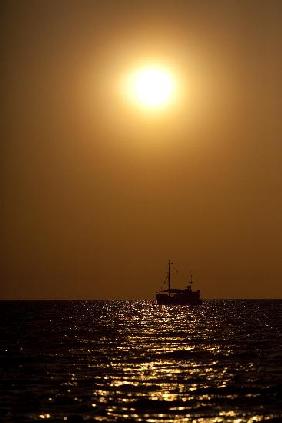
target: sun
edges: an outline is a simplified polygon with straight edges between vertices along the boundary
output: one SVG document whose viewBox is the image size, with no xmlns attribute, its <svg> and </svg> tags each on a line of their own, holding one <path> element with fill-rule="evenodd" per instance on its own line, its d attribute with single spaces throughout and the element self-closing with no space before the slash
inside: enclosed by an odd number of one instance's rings
<svg viewBox="0 0 282 423">
<path fill-rule="evenodd" d="M 175 92 L 175 80 L 169 70 L 158 66 L 146 66 L 133 71 L 129 77 L 128 92 L 132 100 L 140 106 L 150 109 L 158 109 L 163 108 L 172 103 Z"/>
</svg>

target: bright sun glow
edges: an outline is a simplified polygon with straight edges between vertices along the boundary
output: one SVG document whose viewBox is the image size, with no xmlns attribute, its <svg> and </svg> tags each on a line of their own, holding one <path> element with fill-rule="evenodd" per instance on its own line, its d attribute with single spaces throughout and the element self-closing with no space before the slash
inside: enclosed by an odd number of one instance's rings
<svg viewBox="0 0 282 423">
<path fill-rule="evenodd" d="M 129 93 L 132 99 L 140 105 L 146 108 L 155 109 L 163 108 L 172 102 L 175 89 L 175 82 L 171 73 L 167 70 L 163 68 L 155 66 L 149 66 L 137 70 L 130 75 L 129 82 Z"/>
</svg>

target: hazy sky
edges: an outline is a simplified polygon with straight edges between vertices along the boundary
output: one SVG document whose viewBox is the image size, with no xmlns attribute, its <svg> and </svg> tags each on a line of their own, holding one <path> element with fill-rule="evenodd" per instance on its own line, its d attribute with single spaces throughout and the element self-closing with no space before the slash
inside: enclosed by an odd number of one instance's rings
<svg viewBox="0 0 282 423">
<path fill-rule="evenodd" d="M 192 268 L 203 297 L 244 298 L 281 297 L 282 291 L 282 78 L 282 4 L 281 0 L 193 1 L 112 0 L 98 1 L 1 1 L 1 177 L 1 298 L 116 298 L 153 297 L 162 282 L 169 257 L 177 264 L 180 287 Z M 163 62 L 175 70 L 182 95 L 181 101 L 163 113 L 152 114 L 130 106 L 123 100 L 118 88 L 121 75 L 145 60 Z"/>
</svg>

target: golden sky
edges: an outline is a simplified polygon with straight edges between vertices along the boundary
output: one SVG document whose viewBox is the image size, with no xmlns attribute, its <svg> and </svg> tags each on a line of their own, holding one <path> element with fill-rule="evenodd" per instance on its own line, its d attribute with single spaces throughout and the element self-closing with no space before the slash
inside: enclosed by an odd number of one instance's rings
<svg viewBox="0 0 282 423">
<path fill-rule="evenodd" d="M 281 298 L 282 262 L 282 130 L 281 115 L 282 83 L 282 1 L 233 1 L 66 1 L 28 1 L 1 2 L 1 79 L 2 83 L 1 130 L 1 280 L 0 297 L 8 298 L 151 298 L 160 286 L 168 258 L 173 259 L 185 276 L 192 269 L 205 298 Z M 156 64 L 170 71 L 176 82 L 175 100 L 162 110 L 142 109 L 125 97 L 121 82 L 132 72 L 148 64 Z"/>
</svg>

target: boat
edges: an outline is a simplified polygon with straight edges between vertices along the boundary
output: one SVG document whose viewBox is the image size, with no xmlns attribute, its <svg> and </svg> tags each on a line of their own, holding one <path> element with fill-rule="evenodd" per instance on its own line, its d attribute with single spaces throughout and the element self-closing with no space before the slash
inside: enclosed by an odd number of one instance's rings
<svg viewBox="0 0 282 423">
<path fill-rule="evenodd" d="M 200 296 L 200 290 L 193 291 L 192 288 L 193 281 L 192 274 L 190 275 L 190 279 L 185 289 L 176 289 L 171 287 L 171 281 L 172 283 L 171 274 L 171 267 L 173 263 L 169 259 L 168 264 L 168 269 L 167 276 L 168 288 L 160 291 L 156 295 L 156 300 L 157 304 L 162 305 L 199 305 L 203 303 Z"/>
</svg>

